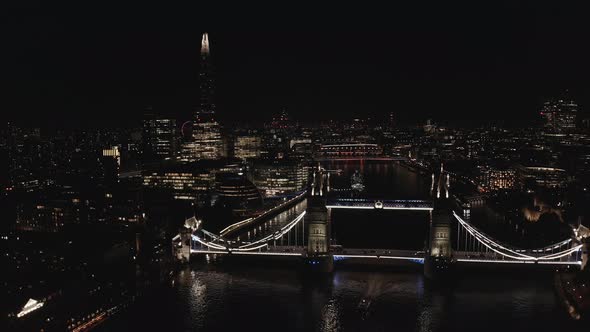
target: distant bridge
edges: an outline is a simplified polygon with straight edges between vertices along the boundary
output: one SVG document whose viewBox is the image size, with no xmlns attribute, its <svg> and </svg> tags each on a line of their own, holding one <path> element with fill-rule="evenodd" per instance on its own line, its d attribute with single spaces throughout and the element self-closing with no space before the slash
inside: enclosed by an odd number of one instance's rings
<svg viewBox="0 0 590 332">
<path fill-rule="evenodd" d="M 322 144 L 316 154 L 315 159 L 316 161 L 351 160 L 363 160 L 386 161 L 404 161 L 408 159 L 399 155 L 393 156 L 389 156 L 384 153 L 383 147 L 377 144 L 367 143 L 340 143 L 338 144 Z"/>
<path fill-rule="evenodd" d="M 394 161 L 408 161 L 408 157 L 394 156 L 388 157 L 382 156 L 384 157 L 376 156 L 340 156 L 338 157 L 315 157 L 314 160 L 318 162 L 337 161 Z"/>
<path fill-rule="evenodd" d="M 433 211 L 433 205 L 432 201 L 424 200 L 379 200 L 356 198 L 339 198 L 337 199 L 332 199 L 327 201 L 326 207 L 334 209 L 371 209 L 394 210 L 414 210 Z"/>
</svg>

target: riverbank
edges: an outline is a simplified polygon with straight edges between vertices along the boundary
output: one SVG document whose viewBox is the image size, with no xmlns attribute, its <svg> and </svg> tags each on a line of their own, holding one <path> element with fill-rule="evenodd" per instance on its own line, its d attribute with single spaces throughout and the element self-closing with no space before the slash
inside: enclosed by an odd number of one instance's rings
<svg viewBox="0 0 590 332">
<path fill-rule="evenodd" d="M 555 285 L 555 290 L 560 301 L 563 306 L 570 317 L 575 320 L 581 320 L 581 315 L 580 311 L 577 307 L 576 301 L 572 297 L 568 289 L 570 284 L 573 280 L 574 276 L 570 273 L 556 273 L 554 285 Z"/>
</svg>

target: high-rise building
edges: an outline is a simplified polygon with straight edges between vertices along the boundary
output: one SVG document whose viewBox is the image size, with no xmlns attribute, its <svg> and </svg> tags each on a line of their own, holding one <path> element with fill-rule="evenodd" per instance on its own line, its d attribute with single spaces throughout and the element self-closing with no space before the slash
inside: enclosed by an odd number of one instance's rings
<svg viewBox="0 0 590 332">
<path fill-rule="evenodd" d="M 143 148 L 144 160 L 149 161 L 175 157 L 176 152 L 177 135 L 176 130 L 176 119 L 159 117 L 150 113 L 145 116 L 143 123 Z"/>
<path fill-rule="evenodd" d="M 271 158 L 283 158 L 290 150 L 289 142 L 295 135 L 297 127 L 296 122 L 292 120 L 286 110 L 282 110 L 281 112 L 273 116 L 272 121 L 265 124 L 266 130 L 265 134 L 263 138 L 261 155 Z"/>
<path fill-rule="evenodd" d="M 269 127 L 273 129 L 292 129 L 295 125 L 293 121 L 285 109 L 284 109 L 279 113 L 274 115 L 270 124 Z"/>
<path fill-rule="evenodd" d="M 262 159 L 254 161 L 251 171 L 251 177 L 253 182 L 265 197 L 281 196 L 298 192 L 302 190 L 307 186 L 308 176 L 308 172 L 302 163 L 296 160 L 281 159 L 279 160 L 271 160 Z"/>
<path fill-rule="evenodd" d="M 210 48 L 208 34 L 204 33 L 202 37 L 201 46 L 200 94 L 200 105 L 199 109 L 195 114 L 193 122 L 192 140 L 186 143 L 183 152 L 183 160 L 217 159 L 226 156 L 221 133 L 221 126 L 216 120 L 214 96 L 215 85 L 213 75 L 213 67 L 210 61 Z"/>
<path fill-rule="evenodd" d="M 143 186 L 147 191 L 148 196 L 152 197 L 161 195 L 178 200 L 196 200 L 202 204 L 203 199 L 215 186 L 216 174 L 220 173 L 233 174 L 243 173 L 242 165 L 232 160 L 219 159 L 221 160 L 205 160 L 189 162 L 166 161 L 156 165 L 153 165 L 143 170 L 142 174 L 143 178 Z"/>
<path fill-rule="evenodd" d="M 433 123 L 431 119 L 428 119 L 423 127 L 425 133 L 430 134 L 435 132 L 436 130 L 436 125 Z"/>
<path fill-rule="evenodd" d="M 561 99 L 554 101 L 549 101 L 545 102 L 540 113 L 544 121 L 545 128 L 552 132 L 558 133 L 571 132 L 576 128 L 577 112 L 578 105 L 573 101 L 568 101 Z"/>
<path fill-rule="evenodd" d="M 394 128 L 396 124 L 396 118 L 394 112 L 390 112 L 388 115 L 387 122 L 387 127 L 390 129 Z"/>
<path fill-rule="evenodd" d="M 208 113 L 198 112 L 193 123 L 192 140 L 186 144 L 184 158 L 190 160 L 213 159 L 218 159 L 226 156 L 224 149 L 224 143 L 221 134 L 221 125 L 215 120 L 214 113 Z"/>
<path fill-rule="evenodd" d="M 100 158 L 100 162 L 102 170 L 103 180 L 103 184 L 111 187 L 118 182 L 119 173 L 121 164 L 121 154 L 120 150 L 118 146 L 111 146 L 113 147 L 103 149 L 102 154 L 102 158 Z"/>
<path fill-rule="evenodd" d="M 236 158 L 245 159 L 257 158 L 260 157 L 261 146 L 262 142 L 261 138 L 258 134 L 252 133 L 245 133 L 236 136 L 234 142 L 234 155 Z"/>
<path fill-rule="evenodd" d="M 215 90 L 214 77 L 213 78 L 214 72 L 212 64 L 210 60 L 210 48 L 208 34 L 204 33 L 202 36 L 200 54 L 201 52 L 201 67 L 199 76 L 200 90 L 200 107 L 199 111 L 203 113 L 215 113 L 214 90 Z"/>
</svg>

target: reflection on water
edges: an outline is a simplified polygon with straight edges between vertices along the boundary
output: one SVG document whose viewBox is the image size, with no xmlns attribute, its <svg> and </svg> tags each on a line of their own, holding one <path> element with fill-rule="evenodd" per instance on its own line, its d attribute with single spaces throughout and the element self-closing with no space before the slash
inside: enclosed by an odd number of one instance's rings
<svg viewBox="0 0 590 332">
<path fill-rule="evenodd" d="M 199 328 L 203 328 L 200 322 L 203 322 L 206 316 L 207 312 L 207 285 L 199 278 L 195 278 L 194 270 L 191 274 L 191 278 L 187 279 L 189 284 L 187 286 L 191 288 L 191 291 L 189 299 L 191 314 L 192 317 L 198 317 L 196 327 Z"/>
<path fill-rule="evenodd" d="M 586 331 L 587 327 L 582 326 L 568 318 L 556 299 L 551 277 L 511 274 L 463 274 L 449 287 L 433 288 L 425 281 L 421 273 L 401 273 L 338 271 L 322 282 L 303 280 L 293 268 L 273 269 L 258 266 L 220 267 L 205 264 L 186 268 L 178 274 L 173 287 L 162 289 L 152 296 L 143 297 L 127 314 L 116 317 L 99 328 L 104 331 L 156 330 L 164 331 L 421 331 L 495 331 L 510 330 L 531 331 Z M 376 244 L 388 248 L 405 249 L 404 245 L 422 247 L 427 224 L 425 214 L 379 213 L 357 215 L 353 212 L 340 213 L 333 211 L 332 233 L 347 246 L 369 247 Z M 379 165 L 368 163 L 333 163 L 328 168 L 345 170 L 345 174 L 352 174 L 356 168 L 364 172 L 366 185 L 380 195 L 400 195 L 394 198 L 420 198 L 423 186 L 428 187 L 428 183 L 417 175 L 395 164 Z M 285 214 L 277 216 L 266 224 L 257 227 L 256 236 L 264 235 L 280 227 L 305 207 L 302 202 Z M 371 300 L 369 312 L 359 312 L 359 304 L 363 298 Z M 349 177 L 343 176 L 335 178 L 338 185 L 350 185 Z M 376 174 L 390 174 L 385 177 L 368 175 L 367 169 Z"/>
<path fill-rule="evenodd" d="M 143 298 L 127 316 L 117 318 L 100 329 L 106 330 L 129 330 L 128 322 L 132 322 L 132 330 L 209 331 L 255 330 L 260 331 L 439 331 L 496 331 L 504 329 L 530 331 L 563 330 L 582 331 L 582 326 L 568 318 L 557 302 L 552 288 L 551 278 L 538 277 L 531 280 L 500 275 L 467 275 L 458 280 L 449 292 L 425 285 L 421 273 L 336 272 L 326 283 L 302 282 L 294 271 L 255 268 L 236 271 L 208 271 L 206 267 L 188 268 L 180 274 L 175 287 L 161 290 L 156 298 Z M 372 297 L 369 313 L 365 317 L 358 309 L 359 301 L 368 294 Z"/>
<path fill-rule="evenodd" d="M 338 309 L 339 303 L 334 299 L 330 299 L 324 306 L 322 310 L 322 315 L 321 322 L 320 331 L 330 332 L 335 331 L 340 331 L 340 321 L 341 319 L 339 313 L 339 307 Z"/>
<path fill-rule="evenodd" d="M 392 285 L 388 285 L 386 280 L 382 274 L 370 274 L 367 283 L 367 289 L 365 297 L 370 299 L 374 299 L 378 296 L 390 289 L 393 290 L 394 286 Z"/>
<path fill-rule="evenodd" d="M 364 179 L 365 189 L 363 196 L 368 197 L 394 199 L 424 199 L 428 197 L 428 189 L 430 185 L 431 178 L 426 178 L 404 167 L 400 163 L 390 162 L 386 163 L 382 162 L 360 161 L 333 161 L 323 165 L 329 169 L 342 170 L 341 175 L 331 177 L 333 188 L 350 188 L 350 180 L 355 171 L 359 170 Z"/>
</svg>

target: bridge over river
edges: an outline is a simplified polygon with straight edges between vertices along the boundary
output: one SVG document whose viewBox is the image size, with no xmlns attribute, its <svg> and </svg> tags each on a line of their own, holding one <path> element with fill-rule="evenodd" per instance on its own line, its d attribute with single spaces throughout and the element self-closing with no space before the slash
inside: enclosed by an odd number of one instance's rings
<svg viewBox="0 0 590 332">
<path fill-rule="evenodd" d="M 500 242 L 471 224 L 461 209 L 454 205 L 449 192 L 449 175 L 442 169 L 433 177 L 431 201 L 414 199 L 398 200 L 330 197 L 329 173 L 319 166 L 314 172 L 314 181 L 305 199 L 294 207 L 286 207 L 284 212 L 233 237 L 211 233 L 201 228 L 186 228 L 173 239 L 178 259 L 189 260 L 192 255 L 214 255 L 240 257 L 279 257 L 296 259 L 316 270 L 329 271 L 343 262 L 356 262 L 369 265 L 398 264 L 414 265 L 419 264 L 424 265 L 426 274 L 432 276 L 451 266 L 531 266 L 556 268 L 565 267 L 580 269 L 586 266 L 588 252 L 587 237 L 574 230 L 571 237 L 545 247 L 532 249 L 522 249 Z M 398 248 L 348 248 L 333 244 L 331 233 L 332 210 L 346 209 L 370 212 L 391 210 L 428 213 L 425 237 L 427 245 L 423 250 L 402 250 Z M 357 227 L 371 227 L 364 224 Z"/>
</svg>

